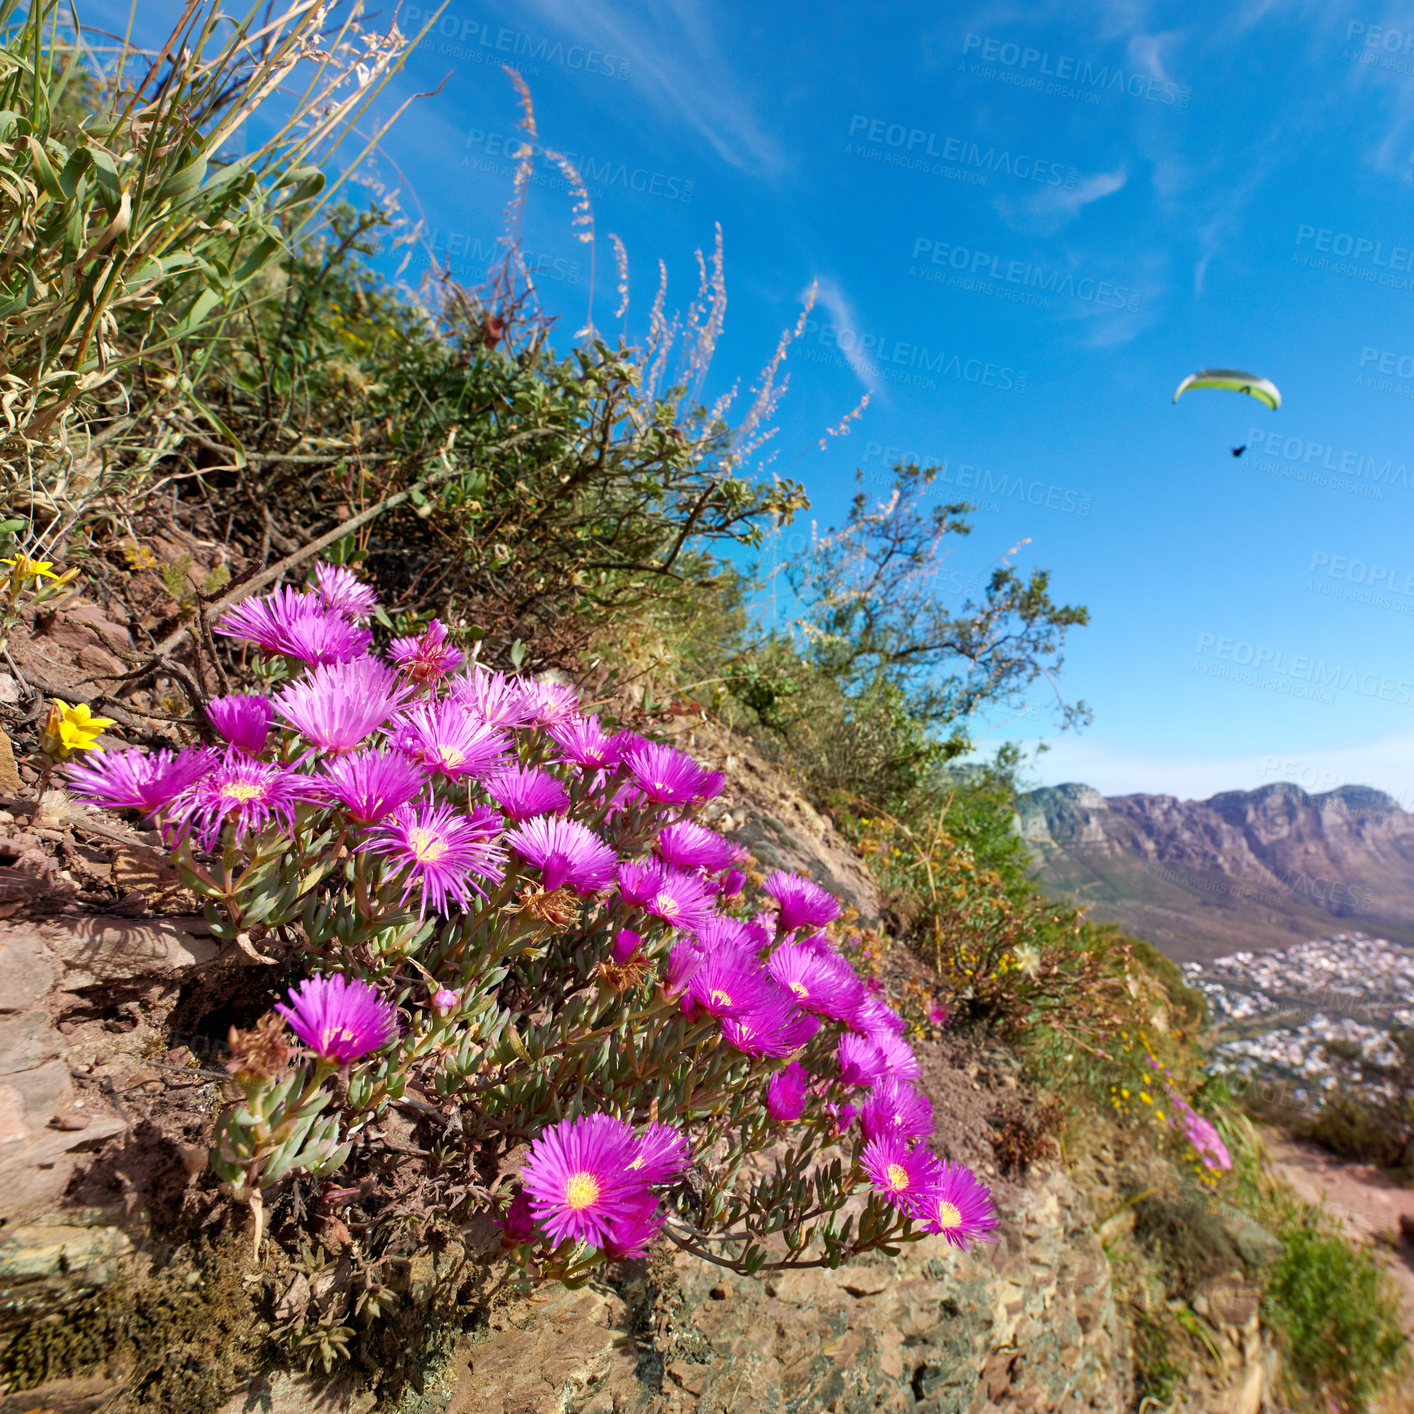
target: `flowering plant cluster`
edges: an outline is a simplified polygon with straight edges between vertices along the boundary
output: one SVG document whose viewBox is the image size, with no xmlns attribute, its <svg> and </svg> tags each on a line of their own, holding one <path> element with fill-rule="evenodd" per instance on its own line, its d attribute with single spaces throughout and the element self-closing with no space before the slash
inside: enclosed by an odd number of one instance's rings
<svg viewBox="0 0 1414 1414">
<path fill-rule="evenodd" d="M 1149 1080 L 1137 1082 L 1133 1092 L 1128 1085 L 1112 1084 L 1110 1097 L 1112 1107 L 1122 1115 L 1143 1114 L 1154 1124 L 1164 1126 L 1176 1138 L 1181 1135 L 1186 1159 L 1200 1181 L 1210 1186 L 1215 1185 L 1220 1175 L 1233 1167 L 1231 1155 L 1216 1126 L 1192 1106 L 1169 1069 L 1155 1053 L 1141 1032 L 1137 1039 L 1144 1051 Z M 1142 1109 L 1135 1111 L 1134 1101 L 1136 1097 Z M 1130 1040 L 1126 1031 L 1121 1039 Z"/>
<path fill-rule="evenodd" d="M 374 595 L 346 569 L 321 564 L 310 593 L 287 587 L 228 611 L 215 630 L 259 648 L 272 691 L 219 697 L 205 711 L 222 744 L 164 753 L 113 752 L 68 770 L 72 788 L 92 803 L 140 810 L 158 826 L 216 933 L 251 950 L 285 945 L 306 975 L 271 1016 L 233 1039 L 230 1067 L 244 1094 L 219 1122 L 213 1165 L 233 1193 L 260 1211 L 261 1193 L 289 1173 L 330 1175 L 371 1139 L 369 1123 L 398 1100 L 431 1117 L 468 1171 L 468 1193 L 495 1208 L 505 1247 L 530 1276 L 582 1281 L 601 1260 L 639 1254 L 657 1235 L 743 1273 L 780 1265 L 827 1264 L 936 1231 L 958 1246 L 991 1235 L 996 1220 L 984 1186 L 928 1149 L 933 1118 L 902 1018 L 859 978 L 831 936 L 841 905 L 811 880 L 777 871 L 749 892 L 743 850 L 696 819 L 724 780 L 675 748 L 604 726 L 567 688 L 468 665 L 439 622 L 375 655 L 366 622 Z"/>
</svg>

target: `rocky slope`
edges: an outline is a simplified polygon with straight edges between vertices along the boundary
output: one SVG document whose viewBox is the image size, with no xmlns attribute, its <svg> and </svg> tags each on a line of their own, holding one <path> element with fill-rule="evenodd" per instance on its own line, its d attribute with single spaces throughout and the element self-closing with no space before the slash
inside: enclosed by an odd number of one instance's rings
<svg viewBox="0 0 1414 1414">
<path fill-rule="evenodd" d="M 1359 930 L 1414 943 L 1414 815 L 1403 811 L 1391 797 L 1366 787 L 1348 786 L 1314 796 L 1286 782 L 1247 792 L 1225 792 L 1199 802 L 1162 795 L 1102 796 L 1087 785 L 1069 784 L 1034 791 L 1018 799 L 1018 828 L 1036 856 L 1036 873 L 1052 892 L 1068 893 L 1092 905 L 1093 913 L 1155 943 L 1179 961 L 1201 961 L 1237 950 L 1289 946 L 1296 940 L 1330 934 L 1334 918 L 1348 931 Z"/>
</svg>

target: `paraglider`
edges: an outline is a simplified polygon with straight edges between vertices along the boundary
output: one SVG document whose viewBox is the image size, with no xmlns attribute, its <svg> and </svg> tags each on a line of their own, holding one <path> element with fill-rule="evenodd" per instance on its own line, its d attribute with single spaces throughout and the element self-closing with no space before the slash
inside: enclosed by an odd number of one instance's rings
<svg viewBox="0 0 1414 1414">
<path fill-rule="evenodd" d="M 1231 454 L 1235 459 L 1240 457 L 1246 452 L 1246 443 L 1231 449 Z"/>
<path fill-rule="evenodd" d="M 1275 411 L 1281 407 L 1281 393 L 1271 381 L 1240 370 L 1214 369 L 1201 371 L 1185 378 L 1176 390 L 1173 400 L 1175 404 L 1182 394 L 1192 389 L 1213 389 L 1233 391 L 1249 395 L 1262 402 Z"/>
</svg>

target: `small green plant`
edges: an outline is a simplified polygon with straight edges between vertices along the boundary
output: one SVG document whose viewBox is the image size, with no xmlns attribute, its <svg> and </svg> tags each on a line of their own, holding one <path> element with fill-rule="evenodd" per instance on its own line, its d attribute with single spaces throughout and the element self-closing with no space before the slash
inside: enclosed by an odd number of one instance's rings
<svg viewBox="0 0 1414 1414">
<path fill-rule="evenodd" d="M 1363 1414 L 1377 1394 L 1408 1362 L 1407 1342 L 1401 1325 L 1399 1295 L 1375 1254 L 1333 1230 L 1319 1210 L 1306 1210 L 1293 1218 L 1280 1233 L 1285 1251 L 1270 1275 L 1264 1295 L 1264 1316 L 1283 1338 L 1286 1359 L 1294 1377 L 1305 1392 L 1322 1397 L 1321 1407 L 1340 1410 L 1340 1414 Z"/>
</svg>

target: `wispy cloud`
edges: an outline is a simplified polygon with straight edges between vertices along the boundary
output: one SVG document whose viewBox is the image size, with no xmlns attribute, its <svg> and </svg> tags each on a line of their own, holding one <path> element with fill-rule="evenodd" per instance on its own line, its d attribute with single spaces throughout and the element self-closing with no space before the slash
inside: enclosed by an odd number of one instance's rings
<svg viewBox="0 0 1414 1414">
<path fill-rule="evenodd" d="M 724 161 L 741 170 L 753 169 L 772 176 L 786 166 L 785 146 L 758 121 L 752 98 L 737 78 L 737 66 L 725 55 L 712 26 L 718 9 L 689 0 L 667 0 L 637 16 L 606 0 L 523 0 L 522 13 L 534 13 L 547 27 L 555 27 L 583 42 L 612 48 L 630 61 L 634 85 L 667 117 L 681 121 L 697 132 Z"/>
<path fill-rule="evenodd" d="M 858 319 L 848 298 L 833 279 L 820 278 L 818 282 L 818 301 L 828 312 L 837 331 L 850 331 L 855 337 L 850 340 L 851 346 L 847 349 L 837 337 L 837 346 L 853 371 L 870 390 L 878 390 L 883 383 L 878 368 L 861 345 Z"/>
</svg>

